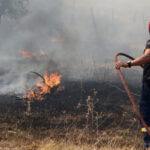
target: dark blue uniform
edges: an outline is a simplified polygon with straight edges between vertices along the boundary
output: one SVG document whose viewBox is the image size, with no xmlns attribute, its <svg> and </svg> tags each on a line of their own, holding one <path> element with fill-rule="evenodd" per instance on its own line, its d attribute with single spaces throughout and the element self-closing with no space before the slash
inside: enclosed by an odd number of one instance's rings
<svg viewBox="0 0 150 150">
<path fill-rule="evenodd" d="M 140 111 L 145 121 L 150 128 L 150 63 L 149 63 L 144 65 L 143 80 L 142 90 L 140 104 Z M 144 140 L 146 147 L 150 147 L 150 137 L 147 132 L 143 130 L 144 134 Z M 150 40 L 148 40 L 146 44 L 146 46 L 144 51 L 145 53 L 145 50 L 149 48 L 150 50 Z"/>
</svg>

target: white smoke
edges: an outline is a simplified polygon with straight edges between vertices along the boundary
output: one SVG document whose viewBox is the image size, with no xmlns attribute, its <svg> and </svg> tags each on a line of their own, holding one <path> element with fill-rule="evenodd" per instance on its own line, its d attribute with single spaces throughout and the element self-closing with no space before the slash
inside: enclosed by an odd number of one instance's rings
<svg viewBox="0 0 150 150">
<path fill-rule="evenodd" d="M 146 41 L 149 37 L 148 33 L 147 24 L 149 16 L 149 6 L 150 2 L 147 0 L 140 1 L 132 0 L 114 0 L 61 0 L 29 0 L 29 1 L 25 8 L 27 12 L 16 20 L 12 19 L 8 15 L 3 17 L 1 21 L 0 28 L 0 68 L 3 70 L 9 70 L 4 74 L 0 74 L 1 92 L 18 91 L 22 92 L 26 85 L 33 85 L 36 77 L 30 74 L 31 71 L 36 71 L 43 74 L 45 70 L 52 72 L 56 71 L 64 75 L 63 77 L 80 79 L 97 78 L 100 80 L 106 78 L 107 75 L 110 81 L 114 73 L 112 71 L 114 54 L 120 51 L 126 52 L 136 57 L 142 54 Z M 25 59 L 20 52 L 22 50 L 27 50 L 31 53 L 36 53 L 36 57 Z M 44 50 L 45 55 L 39 57 L 40 50 Z"/>
</svg>

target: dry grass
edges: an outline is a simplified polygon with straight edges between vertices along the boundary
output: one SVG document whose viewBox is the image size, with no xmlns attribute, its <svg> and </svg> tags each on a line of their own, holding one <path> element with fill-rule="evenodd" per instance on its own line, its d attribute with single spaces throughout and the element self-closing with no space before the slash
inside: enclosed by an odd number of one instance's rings
<svg viewBox="0 0 150 150">
<path fill-rule="evenodd" d="M 136 133 L 133 132 L 128 130 L 119 130 L 114 133 L 110 131 L 102 131 L 98 137 L 95 140 L 94 136 L 92 138 L 92 135 L 88 135 L 84 130 L 85 129 L 81 130 L 74 129 L 74 131 L 69 131 L 62 137 L 64 138 L 58 137 L 59 131 L 52 131 L 54 130 L 49 131 L 50 135 L 47 131 L 47 136 L 50 136 L 45 138 L 39 137 L 41 138 L 36 138 L 31 134 L 28 132 L 24 132 L 16 129 L 15 131 L 9 131 L 7 130 L 5 134 L 5 139 L 4 139 L 0 141 L 0 150 L 142 150 L 143 146 L 143 144 L 141 136 L 138 132 Z M 92 142 L 90 142 L 93 138 L 94 140 Z M 130 134 L 128 133 L 131 132 Z"/>
<path fill-rule="evenodd" d="M 112 146 L 107 145 L 102 147 L 98 147 L 94 145 L 90 144 L 75 144 L 71 142 L 63 142 L 65 141 L 59 142 L 61 141 L 57 142 L 52 140 L 47 140 L 39 141 L 41 140 L 33 141 L 29 141 L 32 143 L 24 142 L 19 142 L 15 141 L 11 140 L 13 141 L 1 141 L 0 144 L 0 150 L 142 150 L 142 147 L 132 146 L 124 146 L 120 147 Z"/>
<path fill-rule="evenodd" d="M 53 141 L 49 141 L 48 144 L 45 145 L 44 143 L 42 146 L 40 146 L 39 150 L 141 150 L 141 148 L 138 149 L 134 147 L 122 147 L 120 148 L 107 146 L 99 148 L 93 145 L 94 146 L 86 144 L 85 146 L 85 144 L 81 145 L 76 145 L 72 143 L 67 143 L 61 142 L 63 143 L 57 143 Z"/>
</svg>

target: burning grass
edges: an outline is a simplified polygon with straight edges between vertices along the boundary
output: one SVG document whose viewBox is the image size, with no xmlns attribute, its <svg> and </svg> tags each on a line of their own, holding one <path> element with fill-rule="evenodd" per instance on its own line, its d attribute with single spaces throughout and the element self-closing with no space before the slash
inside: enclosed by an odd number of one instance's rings
<svg viewBox="0 0 150 150">
<path fill-rule="evenodd" d="M 45 95 L 53 94 L 52 93 L 52 91 L 55 87 L 56 91 L 61 91 L 63 88 L 58 85 L 61 83 L 61 78 L 63 77 L 56 72 L 49 75 L 48 74 L 46 71 L 44 76 L 43 76 L 38 73 L 34 72 L 33 73 L 37 75 L 41 78 L 42 78 L 43 82 L 42 84 L 40 81 L 37 81 L 36 86 L 36 88 L 29 89 L 28 92 L 25 93 L 23 97 L 23 98 L 27 100 L 27 109 L 26 113 L 28 116 L 31 111 L 31 102 L 35 100 L 45 100 Z"/>
<path fill-rule="evenodd" d="M 40 56 L 45 55 L 45 54 L 44 50 L 40 50 L 39 53 L 31 52 L 28 50 L 20 50 L 20 54 L 24 57 L 23 58 L 27 59 L 31 59 L 31 58 Z"/>
<path fill-rule="evenodd" d="M 43 82 L 42 84 L 39 80 L 36 84 L 37 87 L 33 89 L 31 89 L 26 93 L 25 94 L 23 98 L 27 98 L 26 99 L 31 101 L 32 100 L 34 99 L 39 100 L 44 100 L 44 96 L 45 94 L 49 94 L 51 93 L 51 89 L 59 85 L 61 81 L 62 76 L 60 74 L 59 76 L 57 72 L 55 73 L 53 73 L 49 75 L 48 74 L 46 71 L 44 77 L 42 77 L 43 81 Z"/>
</svg>

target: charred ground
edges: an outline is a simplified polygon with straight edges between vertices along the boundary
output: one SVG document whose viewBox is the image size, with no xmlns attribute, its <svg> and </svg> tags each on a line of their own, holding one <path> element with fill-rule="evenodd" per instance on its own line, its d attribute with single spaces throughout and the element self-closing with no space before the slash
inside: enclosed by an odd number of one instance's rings
<svg viewBox="0 0 150 150">
<path fill-rule="evenodd" d="M 124 146 L 133 147 L 137 149 L 142 147 L 142 141 L 137 144 L 134 143 L 137 136 L 141 136 L 140 131 L 139 122 L 133 110 L 127 95 L 119 90 L 118 89 L 123 89 L 121 85 L 113 83 L 107 82 L 83 81 L 85 82 L 77 81 L 64 81 L 61 83 L 63 87 L 64 85 L 64 90 L 58 92 L 54 88 L 52 93 L 44 96 L 45 100 L 41 101 L 33 100 L 31 104 L 31 110 L 30 114 L 26 115 L 27 99 L 22 99 L 15 94 L 3 95 L 0 96 L 0 142 L 1 144 L 7 141 L 17 141 L 16 145 L 23 142 L 24 147 L 20 149 L 38 149 L 41 139 L 48 139 L 56 141 L 70 141 L 76 144 L 93 144 L 97 147 L 103 147 L 107 145 L 114 147 L 122 147 Z M 135 93 L 139 93 L 140 89 L 130 85 L 130 89 Z M 136 96 L 137 103 L 140 97 Z M 34 141 L 38 141 L 38 144 L 33 144 Z M 138 138 L 139 142 L 142 138 Z"/>
</svg>

